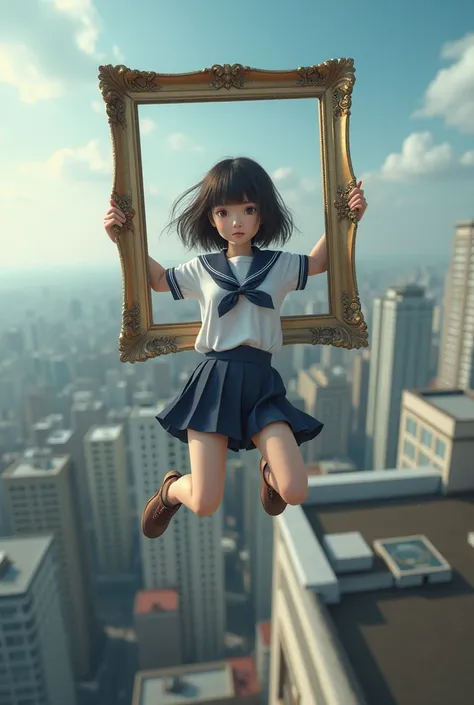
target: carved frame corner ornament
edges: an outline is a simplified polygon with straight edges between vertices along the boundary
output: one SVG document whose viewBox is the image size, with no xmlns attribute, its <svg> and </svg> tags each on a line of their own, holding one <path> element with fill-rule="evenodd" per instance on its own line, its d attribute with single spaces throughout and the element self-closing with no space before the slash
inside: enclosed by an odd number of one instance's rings
<svg viewBox="0 0 474 705">
<path fill-rule="evenodd" d="M 156 104 L 289 99 L 316 99 L 319 107 L 323 194 L 327 238 L 338 246 L 328 247 L 328 275 L 331 311 L 325 316 L 290 316 L 282 318 L 283 344 L 321 344 L 349 348 L 359 348 L 368 346 L 368 334 L 358 294 L 355 271 L 354 246 L 358 220 L 357 213 L 349 209 L 349 194 L 356 184 L 349 151 L 349 124 L 355 75 L 354 61 L 350 58 L 341 58 L 288 70 L 263 70 L 240 64 L 215 64 L 207 68 L 189 73 L 171 74 L 135 70 L 122 65 L 103 65 L 98 68 L 99 88 L 103 98 L 112 139 L 114 167 L 112 198 L 127 216 L 122 228 L 114 227 L 122 269 L 122 328 L 119 342 L 120 360 L 132 363 L 193 348 L 201 324 L 195 321 L 177 324 L 154 324 L 148 273 L 143 181 L 138 108 L 141 104 Z"/>
<path fill-rule="evenodd" d="M 330 327 L 321 326 L 310 329 L 312 337 L 310 342 L 314 345 L 329 345 L 351 349 L 359 349 L 363 347 L 368 347 L 368 331 L 361 308 L 360 300 L 358 296 L 350 296 L 347 292 L 343 291 L 341 297 L 343 322 L 338 325 Z"/>
</svg>

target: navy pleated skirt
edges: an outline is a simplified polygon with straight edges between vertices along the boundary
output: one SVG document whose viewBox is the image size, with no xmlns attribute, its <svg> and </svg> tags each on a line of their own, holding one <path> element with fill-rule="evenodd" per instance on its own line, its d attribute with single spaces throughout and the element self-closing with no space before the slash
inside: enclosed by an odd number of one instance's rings
<svg viewBox="0 0 474 705">
<path fill-rule="evenodd" d="M 228 448 L 233 451 L 255 449 L 252 438 L 269 424 L 280 421 L 288 423 L 299 445 L 316 437 L 324 427 L 321 422 L 292 405 L 286 397 L 286 390 L 281 376 L 271 365 L 272 357 L 270 353 L 248 346 L 241 346 L 228 351 L 207 353 L 203 362 L 198 365 L 181 392 L 156 418 L 166 431 L 183 442 L 187 442 L 187 430 L 192 429 L 199 432 L 217 433 L 228 437 Z"/>
</svg>

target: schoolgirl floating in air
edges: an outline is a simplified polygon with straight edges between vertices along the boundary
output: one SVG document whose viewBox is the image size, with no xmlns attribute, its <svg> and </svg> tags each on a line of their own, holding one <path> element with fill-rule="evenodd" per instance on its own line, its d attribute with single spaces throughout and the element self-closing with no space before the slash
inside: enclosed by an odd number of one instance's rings
<svg viewBox="0 0 474 705">
<path fill-rule="evenodd" d="M 202 325 L 194 348 L 204 356 L 180 393 L 156 418 L 166 431 L 189 446 L 191 473 L 183 475 L 175 469 L 167 473 L 158 491 L 147 503 L 142 516 L 142 532 L 151 539 L 161 536 L 182 504 L 200 516 L 210 515 L 217 510 L 223 496 L 227 450 L 258 449 L 260 454 L 261 500 L 264 510 L 273 517 L 283 512 L 287 504 L 301 504 L 307 495 L 307 472 L 299 450 L 301 444 L 316 437 L 322 429 L 322 423 L 296 408 L 287 400 L 285 387 L 279 373 L 271 366 L 272 358 L 282 347 L 280 309 L 289 291 L 305 289 L 307 278 L 327 270 L 326 239 L 324 234 L 309 255 L 291 254 L 270 247 L 287 243 L 293 233 L 293 220 L 269 176 L 261 166 L 249 158 L 224 159 L 215 165 L 201 182 L 182 195 L 174 205 L 170 227 L 175 227 L 184 245 L 212 254 L 203 254 L 182 265 L 166 270 L 150 257 L 149 270 L 151 288 L 158 292 L 170 292 L 174 300 L 194 298 L 200 303 Z M 112 202 L 103 222 L 109 237 L 115 242 L 114 225 L 121 226 L 125 220 L 123 212 Z M 362 218 L 367 206 L 360 182 L 349 196 L 349 206 Z"/>
</svg>

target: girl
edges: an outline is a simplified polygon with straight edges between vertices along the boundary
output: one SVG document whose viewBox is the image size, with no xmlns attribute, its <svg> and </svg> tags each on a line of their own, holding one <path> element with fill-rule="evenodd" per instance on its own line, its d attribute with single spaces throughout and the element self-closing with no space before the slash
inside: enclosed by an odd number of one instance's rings
<svg viewBox="0 0 474 705">
<path fill-rule="evenodd" d="M 205 356 L 181 392 L 156 418 L 166 431 L 189 445 L 191 473 L 184 476 L 174 470 L 167 473 L 158 491 L 146 504 L 142 518 L 142 531 L 149 539 L 161 536 L 182 504 L 200 516 L 208 516 L 217 510 L 223 496 L 227 450 L 258 449 L 260 454 L 261 502 L 265 511 L 274 516 L 281 514 L 288 504 L 301 504 L 307 496 L 308 480 L 299 445 L 316 437 L 322 429 L 322 423 L 294 407 L 287 399 L 283 381 L 271 364 L 272 358 L 282 347 L 281 306 L 289 291 L 305 289 L 307 278 L 327 270 L 326 239 L 324 234 L 308 256 L 267 249 L 287 243 L 293 232 L 293 219 L 266 171 L 248 157 L 222 160 L 196 185 L 184 193 L 174 204 L 170 228 L 174 226 L 184 246 L 214 253 L 199 256 L 180 266 L 166 270 L 150 257 L 149 262 L 150 285 L 155 292 L 170 292 L 175 300 L 193 298 L 200 303 L 202 325 L 194 348 Z M 115 242 L 114 224 L 121 227 L 125 220 L 123 212 L 111 201 L 104 222 L 107 234 Z M 362 217 L 367 207 L 360 181 L 349 197 L 349 207 Z M 182 203 L 185 208 L 177 215 Z"/>
</svg>

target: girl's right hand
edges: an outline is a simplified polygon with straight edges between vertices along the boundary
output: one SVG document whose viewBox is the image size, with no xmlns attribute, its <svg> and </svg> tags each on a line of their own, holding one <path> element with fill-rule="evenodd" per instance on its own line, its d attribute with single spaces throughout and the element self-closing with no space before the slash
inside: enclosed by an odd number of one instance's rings
<svg viewBox="0 0 474 705">
<path fill-rule="evenodd" d="M 104 218 L 104 224 L 106 232 L 109 238 L 115 243 L 116 241 L 116 234 L 112 229 L 114 225 L 122 227 L 126 220 L 126 216 L 113 200 L 110 200 L 110 207 L 106 214 Z"/>
</svg>

